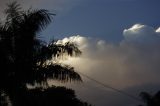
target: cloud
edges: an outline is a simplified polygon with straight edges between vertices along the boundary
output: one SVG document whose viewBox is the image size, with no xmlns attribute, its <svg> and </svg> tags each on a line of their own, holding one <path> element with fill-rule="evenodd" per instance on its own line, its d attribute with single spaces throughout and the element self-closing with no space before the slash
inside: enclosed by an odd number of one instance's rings
<svg viewBox="0 0 160 106">
<path fill-rule="evenodd" d="M 140 24 L 136 24 L 129 28 L 125 29 L 124 29 L 123 33 L 124 39 L 118 44 L 109 43 L 104 40 L 92 38 L 84 37 L 79 35 L 77 36 L 73 36 L 59 41 L 60 43 L 68 41 L 76 42 L 83 53 L 81 57 L 77 58 L 69 58 L 71 59 L 65 61 L 65 63 L 70 64 L 75 67 L 76 70 L 94 78 L 102 82 L 111 86 L 119 89 L 126 90 L 130 88 L 136 88 L 137 92 L 139 92 L 134 96 L 138 96 L 138 93 L 142 91 L 144 90 L 142 86 L 141 88 L 138 86 L 149 85 L 160 85 L 159 75 L 160 73 L 160 64 L 159 66 L 160 60 L 160 28 L 156 29 L 150 26 Z M 83 96 L 85 98 L 86 94 L 91 95 L 92 100 L 94 103 L 94 99 L 98 99 L 99 96 L 105 97 L 103 94 L 105 94 L 106 90 L 104 90 L 104 88 L 98 86 L 98 87 L 93 82 L 85 79 L 85 82 L 86 86 L 91 86 L 91 83 L 95 85 L 94 87 L 95 89 L 90 89 L 90 92 L 86 92 L 75 87 L 79 92 L 81 92 L 79 95 Z M 96 101 L 95 104 L 100 105 L 100 103 L 105 103 L 101 106 L 106 106 L 105 104 L 106 104 L 110 103 L 105 100 L 106 99 L 101 98 L 100 102 Z M 97 89 L 102 90 L 102 94 L 100 94 L 98 90 Z M 110 95 L 111 91 L 107 91 Z M 116 106 L 119 104 L 115 105 L 117 104 L 113 105 L 111 106 Z M 114 102 L 114 100 L 111 101 Z M 100 95 L 98 96 L 95 95 Z"/>
<path fill-rule="evenodd" d="M 145 46 L 147 44 L 151 45 L 149 44 L 155 44 L 159 43 L 160 38 L 159 35 L 160 37 L 159 29 L 155 30 L 153 29 L 155 28 L 146 25 L 136 24 L 135 25 L 128 29 L 125 29 L 123 32 L 124 38 L 125 36 L 125 41 L 129 42 L 130 43 L 134 43 L 134 44 L 138 43 L 142 44 L 142 43 L 144 44 L 145 42 Z"/>
</svg>

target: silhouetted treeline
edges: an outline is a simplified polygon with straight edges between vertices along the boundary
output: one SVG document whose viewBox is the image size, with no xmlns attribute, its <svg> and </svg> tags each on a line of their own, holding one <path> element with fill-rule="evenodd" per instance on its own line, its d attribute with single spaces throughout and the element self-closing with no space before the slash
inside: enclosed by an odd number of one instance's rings
<svg viewBox="0 0 160 106">
<path fill-rule="evenodd" d="M 140 97 L 141 97 L 144 103 L 143 105 L 142 104 L 138 106 L 141 106 L 160 106 L 160 92 L 159 90 L 156 94 L 152 95 L 146 92 L 142 92 L 140 93 Z"/>
<path fill-rule="evenodd" d="M 15 106 L 29 106 L 35 104 L 35 106 L 48 106 L 49 104 L 59 106 L 61 106 L 61 104 L 58 105 L 57 102 L 59 100 L 59 103 L 68 104 L 71 106 L 87 106 L 87 104 L 75 98 L 74 91 L 63 88 L 49 88 L 47 80 L 50 79 L 54 79 L 65 82 L 70 81 L 82 81 L 80 75 L 74 71 L 74 68 L 67 65 L 59 64 L 54 61 L 58 58 L 62 57 L 66 54 L 70 56 L 77 56 L 81 54 L 81 52 L 76 45 L 72 42 L 68 42 L 64 44 L 59 44 L 55 41 L 48 42 L 48 44 L 41 40 L 38 33 L 45 29 L 47 25 L 51 22 L 54 15 L 47 10 L 43 9 L 33 9 L 23 10 L 20 5 L 16 1 L 11 3 L 7 4 L 7 7 L 5 11 L 6 19 L 0 22 L 0 81 L 0 102 L 2 106 L 6 106 L 8 102 Z M 25 84 L 30 84 L 35 86 L 35 84 L 41 85 L 42 89 L 45 85 L 45 90 L 38 88 L 33 90 L 29 90 Z M 60 101 L 61 97 L 61 103 Z"/>
<path fill-rule="evenodd" d="M 82 101 L 76 98 L 75 93 L 73 90 L 65 88 L 66 87 L 53 87 L 55 86 L 48 88 L 47 89 L 39 88 L 34 89 L 30 90 L 26 90 L 26 92 L 22 91 L 19 95 L 16 95 L 15 99 L 16 98 L 15 102 L 16 106 L 92 106 L 85 102 L 82 102 Z M 19 101 L 16 101 L 17 100 Z"/>
</svg>

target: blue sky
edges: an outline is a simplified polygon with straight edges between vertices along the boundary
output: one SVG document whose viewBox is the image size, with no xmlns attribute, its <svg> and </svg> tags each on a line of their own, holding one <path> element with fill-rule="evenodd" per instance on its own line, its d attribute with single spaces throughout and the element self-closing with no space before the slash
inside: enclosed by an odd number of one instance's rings
<svg viewBox="0 0 160 106">
<path fill-rule="evenodd" d="M 160 23 L 159 18 L 160 20 L 160 13 L 159 15 L 160 5 L 159 7 L 160 1 L 158 0 L 87 0 L 82 2 L 81 2 L 72 8 L 68 11 L 63 10 L 57 12 L 57 16 L 55 18 L 55 22 L 47 29 L 45 33 L 46 33 L 50 36 L 55 36 L 56 38 L 75 35 L 79 34 L 80 35 L 99 38 L 104 39 L 108 41 L 115 42 L 119 41 L 123 38 L 122 33 L 123 29 L 127 28 L 133 25 L 133 24 L 140 23 L 150 25 L 156 28 Z"/>
<path fill-rule="evenodd" d="M 41 34 L 46 35 L 47 35 L 44 39 L 48 40 L 54 36 L 54 38 L 62 38 L 68 36 L 77 35 L 77 34 L 85 36 L 98 38 L 108 40 L 106 41 L 113 42 L 118 42 L 123 39 L 122 33 L 124 29 L 129 27 L 137 23 L 146 24 L 152 26 L 156 28 L 160 23 L 159 18 L 160 20 L 160 13 L 159 15 L 160 8 L 159 3 L 160 5 L 160 0 L 26 0 L 16 0 L 18 1 L 24 6 L 22 7 L 28 8 L 31 6 L 34 8 L 42 8 L 50 10 L 51 12 L 55 12 L 57 15 L 55 18 L 53 23 Z M 0 11 L 1 11 L 5 8 L 5 4 L 9 1 L 15 1 L 13 0 L 0 0 L 1 4 L 0 5 Z"/>
</svg>

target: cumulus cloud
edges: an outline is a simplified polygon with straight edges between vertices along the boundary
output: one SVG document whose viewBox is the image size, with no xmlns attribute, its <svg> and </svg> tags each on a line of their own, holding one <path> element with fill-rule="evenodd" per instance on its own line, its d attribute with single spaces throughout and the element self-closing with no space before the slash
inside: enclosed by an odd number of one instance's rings
<svg viewBox="0 0 160 106">
<path fill-rule="evenodd" d="M 84 72 L 92 74 L 92 76 L 94 76 L 102 81 L 110 82 L 115 86 L 120 86 L 122 85 L 124 87 L 130 85 L 145 83 L 151 82 L 155 82 L 154 78 L 155 79 L 158 78 L 157 72 L 158 74 L 160 69 L 159 65 L 160 59 L 159 52 L 160 54 L 160 37 L 158 32 L 152 27 L 145 25 L 137 24 L 135 25 L 134 25 L 130 28 L 124 30 L 123 32 L 124 38 L 118 45 L 114 44 L 107 43 L 106 41 L 102 40 L 94 39 L 81 36 L 73 36 L 69 38 L 63 38 L 65 39 L 58 41 L 60 42 L 64 42 L 69 41 L 76 42 L 79 46 L 83 53 L 83 55 L 79 58 L 71 58 L 71 59 L 67 61 L 69 62 L 75 66 L 79 71 L 81 71 L 81 67 L 85 67 Z"/>
<path fill-rule="evenodd" d="M 82 52 L 83 53 L 81 57 L 77 58 L 71 58 L 64 62 L 73 65 L 77 71 L 82 72 L 104 83 L 108 84 L 113 87 L 124 90 L 131 88 L 138 88 L 138 86 L 148 85 L 160 85 L 159 75 L 160 73 L 160 64 L 159 66 L 160 60 L 160 28 L 156 29 L 150 26 L 140 24 L 136 24 L 131 27 L 126 29 L 124 29 L 123 34 L 124 38 L 118 45 L 116 44 L 109 43 L 104 40 L 85 37 L 78 35 L 79 36 L 74 36 L 58 41 L 62 43 L 62 42 L 71 41 L 77 43 Z M 88 80 L 85 80 L 87 85 L 85 86 L 93 84 L 94 83 Z M 99 94 L 98 91 L 94 90 L 92 89 L 90 92 L 97 94 Z M 138 92 L 140 92 L 145 89 L 140 89 L 140 86 Z M 91 97 L 93 100 L 97 97 L 96 96 L 95 94 L 95 98 Z M 82 94 L 82 91 L 80 95 L 83 95 L 84 91 Z M 100 102 L 106 102 L 106 100 L 102 101 Z M 98 89 L 104 89 L 102 88 L 98 87 L 100 88 Z M 100 95 L 103 97 L 105 96 Z M 86 91 L 85 94 L 87 93 Z"/>
<path fill-rule="evenodd" d="M 125 41 L 128 41 L 126 42 L 137 44 L 135 43 L 146 44 L 144 45 L 148 44 L 150 45 L 151 44 L 155 44 L 159 43 L 160 37 L 159 39 L 160 34 L 160 32 L 159 34 L 160 29 L 155 30 L 154 28 L 146 25 L 136 24 L 134 25 L 130 28 L 129 29 L 125 29 L 123 32 L 124 38 L 125 36 Z"/>
</svg>

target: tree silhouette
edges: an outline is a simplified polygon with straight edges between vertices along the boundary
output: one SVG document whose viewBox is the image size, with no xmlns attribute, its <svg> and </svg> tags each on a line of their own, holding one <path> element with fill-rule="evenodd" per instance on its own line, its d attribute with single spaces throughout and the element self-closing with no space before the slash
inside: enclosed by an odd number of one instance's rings
<svg viewBox="0 0 160 106">
<path fill-rule="evenodd" d="M 146 105 L 138 105 L 141 106 L 160 106 L 160 91 L 159 91 L 154 95 L 150 95 L 149 93 L 145 92 L 141 92 L 140 95 L 145 104 Z"/>
<path fill-rule="evenodd" d="M 90 105 L 86 102 L 82 102 L 81 100 L 77 99 L 73 90 L 62 87 L 56 87 L 54 86 L 50 88 L 47 88 L 47 90 L 42 88 L 38 88 L 34 89 L 24 92 L 24 90 L 21 94 L 20 92 L 20 95 L 16 95 L 18 99 L 19 100 L 21 100 L 17 103 L 19 103 L 18 106 L 92 106 Z"/>
<path fill-rule="evenodd" d="M 58 58 L 67 54 L 69 56 L 77 56 L 81 54 L 81 52 L 73 42 L 68 42 L 64 44 L 57 44 L 56 40 L 47 44 L 43 41 L 39 39 L 39 32 L 45 29 L 47 25 L 51 22 L 54 15 L 47 10 L 43 9 L 39 9 L 33 10 L 34 9 L 23 10 L 17 2 L 14 2 L 7 5 L 9 7 L 5 11 L 6 16 L 6 20 L 4 22 L 0 22 L 0 64 L 1 68 L 0 75 L 0 82 L 1 102 L 5 100 L 2 96 L 3 94 L 8 95 L 11 101 L 13 106 L 23 106 L 20 101 L 21 100 L 24 102 L 28 97 L 27 93 L 31 93 L 32 97 L 33 97 L 34 92 L 29 90 L 26 85 L 27 84 L 35 85 L 36 84 L 43 86 L 48 87 L 47 79 L 54 79 L 59 80 L 64 82 L 69 81 L 81 81 L 81 78 L 78 73 L 75 72 L 73 67 L 66 65 L 59 64 L 54 61 Z M 53 87 L 52 91 L 48 91 L 46 88 L 44 92 L 53 92 Z M 40 94 L 40 90 L 34 90 Z M 79 106 L 78 104 L 73 106 Z"/>
</svg>

